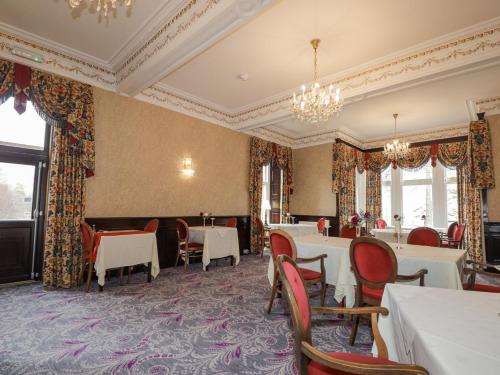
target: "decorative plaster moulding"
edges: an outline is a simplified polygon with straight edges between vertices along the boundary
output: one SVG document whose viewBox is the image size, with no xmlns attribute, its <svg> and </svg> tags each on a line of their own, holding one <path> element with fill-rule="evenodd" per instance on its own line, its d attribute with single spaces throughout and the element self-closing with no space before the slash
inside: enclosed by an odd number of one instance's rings
<svg viewBox="0 0 500 375">
<path fill-rule="evenodd" d="M 194 55 L 204 50 L 270 4 L 273 0 L 248 0 L 240 2 L 235 0 L 193 0 L 187 1 L 175 0 L 164 7 L 144 25 L 140 31 L 131 37 L 127 46 L 122 46 L 109 61 L 103 61 L 53 42 L 0 23 L 0 57 L 15 61 L 81 81 L 98 87 L 132 96 L 137 99 L 232 129 L 254 135 L 293 147 L 300 147 L 329 142 L 338 137 L 361 148 L 381 141 L 376 140 L 363 143 L 340 130 L 298 138 L 294 138 L 266 127 L 290 117 L 290 90 L 241 108 L 229 109 L 157 82 L 170 71 L 177 68 Z M 339 73 L 321 79 L 320 84 L 340 86 L 347 102 L 429 81 L 447 75 L 500 63 L 500 16 L 488 21 L 457 31 Z M 11 55 L 13 47 L 23 48 L 43 56 L 43 63 L 36 63 Z M 500 98 L 491 98 L 488 102 L 471 101 L 470 110 L 483 108 L 490 112 L 500 112 Z M 432 132 L 414 136 L 418 139 L 426 136 L 435 137 L 440 135 Z M 146 29 L 156 22 L 155 27 Z"/>
</svg>

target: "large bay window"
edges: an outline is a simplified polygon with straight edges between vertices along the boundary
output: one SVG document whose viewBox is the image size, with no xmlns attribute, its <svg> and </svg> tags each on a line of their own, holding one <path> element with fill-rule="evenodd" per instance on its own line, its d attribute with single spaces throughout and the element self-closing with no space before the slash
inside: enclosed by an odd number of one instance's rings
<svg viewBox="0 0 500 375">
<path fill-rule="evenodd" d="M 390 225 L 394 225 L 393 216 L 398 213 L 403 218 L 402 223 L 404 227 L 431 226 L 437 228 L 447 228 L 450 223 L 458 220 L 457 183 L 456 171 L 443 167 L 438 161 L 436 167 L 432 167 L 430 159 L 429 162 L 422 167 L 414 170 L 394 169 L 390 166 L 382 172 L 382 216 Z"/>
</svg>

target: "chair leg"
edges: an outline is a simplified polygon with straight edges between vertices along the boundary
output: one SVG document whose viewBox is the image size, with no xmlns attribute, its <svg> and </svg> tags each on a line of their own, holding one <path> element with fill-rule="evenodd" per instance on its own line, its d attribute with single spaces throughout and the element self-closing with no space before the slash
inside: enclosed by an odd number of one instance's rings
<svg viewBox="0 0 500 375">
<path fill-rule="evenodd" d="M 273 302 L 277 293 L 278 287 L 278 280 L 277 273 L 275 273 L 272 289 L 270 301 L 268 306 L 267 313 L 270 314 L 272 308 Z"/>
<path fill-rule="evenodd" d="M 324 306 L 325 302 L 326 294 L 327 285 L 323 280 L 321 283 L 320 302 L 321 306 Z"/>
<path fill-rule="evenodd" d="M 127 283 L 128 284 L 130 283 L 131 277 L 131 272 L 132 268 L 130 265 L 128 268 Z"/>
<path fill-rule="evenodd" d="M 349 342 L 350 345 L 353 346 L 355 342 L 356 337 L 359 324 L 360 318 L 358 315 L 355 319 L 354 326 L 353 326 Z"/>
<path fill-rule="evenodd" d="M 89 292 L 91 283 L 92 275 L 93 262 L 91 261 L 89 261 L 89 264 L 87 274 L 86 288 L 86 292 Z"/>
<path fill-rule="evenodd" d="M 184 255 L 184 271 L 187 272 L 189 267 L 189 255 L 187 251 Z"/>
<path fill-rule="evenodd" d="M 180 255 L 180 249 L 178 249 L 177 252 L 176 260 L 175 265 L 175 267 L 177 267 Z"/>
<path fill-rule="evenodd" d="M 121 267 L 119 271 L 119 285 L 123 285 L 122 281 L 124 272 L 124 267 Z"/>
</svg>

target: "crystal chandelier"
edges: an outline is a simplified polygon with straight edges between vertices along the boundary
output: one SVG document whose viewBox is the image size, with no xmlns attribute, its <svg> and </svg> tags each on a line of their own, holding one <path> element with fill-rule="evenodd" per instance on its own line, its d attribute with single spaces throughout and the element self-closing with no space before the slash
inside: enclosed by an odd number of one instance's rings
<svg viewBox="0 0 500 375">
<path fill-rule="evenodd" d="M 394 139 L 391 143 L 387 143 L 384 147 L 384 151 L 383 152 L 385 156 L 391 160 L 396 160 L 404 156 L 408 152 L 410 144 L 407 142 L 401 142 L 396 138 L 397 134 L 397 120 L 398 114 L 393 114 L 394 120 Z"/>
<path fill-rule="evenodd" d="M 108 14 L 111 9 L 116 9 L 118 3 L 120 2 L 126 6 L 130 6 L 133 0 L 88 0 L 93 3 L 97 3 L 96 7 L 96 11 L 103 14 L 106 18 Z M 85 0 L 68 0 L 69 4 L 71 8 L 76 8 L 80 6 Z"/>
<path fill-rule="evenodd" d="M 301 91 L 299 94 L 293 93 L 292 106 L 293 111 L 297 119 L 304 122 L 313 123 L 323 122 L 329 120 L 333 114 L 340 112 L 343 106 L 343 100 L 339 87 L 334 90 L 333 85 L 329 85 L 328 89 L 321 87 L 317 81 L 317 50 L 321 39 L 314 39 L 310 41 L 314 51 L 314 82 L 308 90 L 305 85 L 301 85 Z"/>
</svg>

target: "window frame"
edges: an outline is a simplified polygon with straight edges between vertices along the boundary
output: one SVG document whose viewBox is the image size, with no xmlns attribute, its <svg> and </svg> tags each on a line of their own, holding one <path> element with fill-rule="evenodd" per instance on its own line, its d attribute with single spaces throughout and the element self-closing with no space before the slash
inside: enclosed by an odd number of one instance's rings
<svg viewBox="0 0 500 375">
<path fill-rule="evenodd" d="M 436 166 L 432 167 L 432 177 L 424 179 L 415 179 L 403 181 L 402 170 L 400 167 L 394 169 L 391 164 L 386 168 L 391 168 L 391 181 L 381 181 L 382 186 L 389 185 L 391 189 L 391 218 L 384 218 L 387 222 L 389 226 L 394 226 L 393 215 L 397 214 L 403 217 L 403 186 L 430 185 L 432 186 L 432 208 L 433 212 L 432 223 L 427 224 L 435 228 L 447 228 L 449 225 L 448 218 L 447 195 L 447 185 L 450 183 L 457 183 L 457 177 L 446 178 L 446 168 L 438 161 L 436 161 Z M 410 229 L 414 227 L 405 226 L 405 228 Z M 382 205 L 384 204 L 382 199 Z"/>
</svg>

